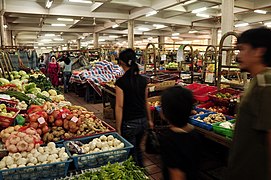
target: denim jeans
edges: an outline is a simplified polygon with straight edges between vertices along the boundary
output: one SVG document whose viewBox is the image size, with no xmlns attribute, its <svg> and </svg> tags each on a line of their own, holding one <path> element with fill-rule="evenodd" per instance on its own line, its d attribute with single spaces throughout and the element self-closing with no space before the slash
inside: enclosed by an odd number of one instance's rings
<svg viewBox="0 0 271 180">
<path fill-rule="evenodd" d="M 72 73 L 70 72 L 63 72 L 64 84 L 64 92 L 67 92 L 68 90 L 69 81 Z"/>
<path fill-rule="evenodd" d="M 147 119 L 145 118 L 138 118 L 140 119 L 129 120 L 128 122 L 124 120 L 123 120 L 122 124 L 122 128 L 121 133 L 122 131 L 122 136 L 134 146 L 134 147 L 130 152 L 130 153 L 135 161 L 137 165 L 143 167 L 143 163 L 142 150 L 140 147 L 144 134 L 145 131 L 147 127 Z"/>
</svg>

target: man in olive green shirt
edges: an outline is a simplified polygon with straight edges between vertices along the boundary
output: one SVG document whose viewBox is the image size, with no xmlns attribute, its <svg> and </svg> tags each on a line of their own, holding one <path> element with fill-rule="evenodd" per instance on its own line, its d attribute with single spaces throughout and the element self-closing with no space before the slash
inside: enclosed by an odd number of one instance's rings
<svg viewBox="0 0 271 180">
<path fill-rule="evenodd" d="M 233 143 L 230 152 L 228 171 L 226 177 L 227 180 L 270 180 L 271 146 L 271 100 L 271 30 L 266 28 L 257 28 L 245 31 L 237 38 L 237 45 L 240 51 L 238 55 L 238 63 L 239 61 L 241 71 L 249 72 L 253 78 L 243 96 L 241 100 L 237 116 L 237 120 L 233 139 Z"/>
</svg>

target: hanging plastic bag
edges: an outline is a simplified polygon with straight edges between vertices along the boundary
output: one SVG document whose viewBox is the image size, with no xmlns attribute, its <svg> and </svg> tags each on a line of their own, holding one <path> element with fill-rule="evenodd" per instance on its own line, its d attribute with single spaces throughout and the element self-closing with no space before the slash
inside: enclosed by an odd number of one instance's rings
<svg viewBox="0 0 271 180">
<path fill-rule="evenodd" d="M 146 142 L 145 152 L 149 154 L 159 154 L 160 150 L 160 146 L 159 141 L 157 135 L 155 131 L 151 129 L 149 129 L 147 133 L 147 137 Z"/>
</svg>

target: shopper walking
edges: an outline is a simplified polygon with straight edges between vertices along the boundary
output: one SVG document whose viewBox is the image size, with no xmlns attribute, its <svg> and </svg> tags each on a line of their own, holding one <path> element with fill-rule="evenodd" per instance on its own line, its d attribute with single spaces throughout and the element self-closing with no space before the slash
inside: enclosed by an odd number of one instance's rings
<svg viewBox="0 0 271 180">
<path fill-rule="evenodd" d="M 270 116 L 271 94 L 271 30 L 266 28 L 258 28 L 245 31 L 237 38 L 237 45 L 240 51 L 237 57 L 241 71 L 249 72 L 253 78 L 250 83 L 248 88 L 241 99 L 240 105 L 238 109 L 236 125 L 229 160 L 228 171 L 226 177 L 227 180 L 239 180 L 243 179 L 248 180 L 270 180 L 271 178 L 270 174 L 271 152 L 271 121 Z"/>
<path fill-rule="evenodd" d="M 143 138 L 144 132 L 147 127 L 147 121 L 152 129 L 153 125 L 150 115 L 150 109 L 146 101 L 148 95 L 147 82 L 145 78 L 139 74 L 139 69 L 136 63 L 136 56 L 135 52 L 131 49 L 126 49 L 120 53 L 119 58 L 120 62 L 119 62 L 125 73 L 123 76 L 116 81 L 116 105 L 115 109 L 116 119 L 116 124 L 117 132 L 134 145 L 134 149 L 131 150 L 131 154 L 136 162 L 139 166 L 143 167 L 142 156 L 142 151 L 140 147 L 140 144 Z"/>
<path fill-rule="evenodd" d="M 69 54 L 68 53 L 64 53 L 64 59 L 63 57 L 64 63 L 63 75 L 64 81 L 64 92 L 67 93 L 69 88 L 69 81 L 72 74 L 72 62 L 69 57 Z"/>
<path fill-rule="evenodd" d="M 179 86 L 175 86 L 164 91 L 161 97 L 161 105 L 162 109 L 161 113 L 161 117 L 169 123 L 169 127 L 165 129 L 159 133 L 159 138 L 161 149 L 160 149 L 163 166 L 163 172 L 164 180 L 194 180 L 198 179 L 198 170 L 199 152 L 200 154 L 199 145 L 199 138 L 194 131 L 194 127 L 188 123 L 189 118 L 193 105 L 193 96 L 191 91 L 187 89 L 183 88 Z"/>
<path fill-rule="evenodd" d="M 60 67 L 56 60 L 55 56 L 52 56 L 51 58 L 51 62 L 49 63 L 47 73 L 51 81 L 51 82 L 54 87 L 57 87 L 59 84 L 58 74 L 60 70 Z"/>
</svg>

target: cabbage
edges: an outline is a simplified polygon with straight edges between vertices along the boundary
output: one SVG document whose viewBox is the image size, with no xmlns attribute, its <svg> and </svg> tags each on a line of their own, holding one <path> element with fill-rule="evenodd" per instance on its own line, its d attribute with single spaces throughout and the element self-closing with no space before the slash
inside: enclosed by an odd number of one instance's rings
<svg viewBox="0 0 271 180">
<path fill-rule="evenodd" d="M 41 94 L 47 97 L 51 96 L 50 95 L 47 91 L 43 91 Z"/>
<path fill-rule="evenodd" d="M 57 94 L 56 90 L 52 89 L 51 89 L 48 91 L 51 96 L 56 96 Z"/>
<path fill-rule="evenodd" d="M 21 78 L 22 80 L 27 79 L 29 79 L 29 75 L 25 74 L 27 75 L 23 75 Z"/>
<path fill-rule="evenodd" d="M 32 94 L 37 95 L 39 93 L 41 93 L 41 89 L 39 88 L 33 88 L 28 91 L 28 92 Z"/>
<path fill-rule="evenodd" d="M 18 71 L 13 71 L 11 72 L 14 76 L 19 75 Z"/>
<path fill-rule="evenodd" d="M 34 83 L 30 83 L 26 85 L 25 86 L 24 88 L 26 92 L 29 92 L 30 89 L 36 88 L 36 84 Z"/>
<path fill-rule="evenodd" d="M 19 75 L 24 76 L 22 75 L 27 75 L 27 73 L 25 71 L 21 70 L 19 71 Z"/>
<path fill-rule="evenodd" d="M 4 78 L 0 78 L 0 85 L 5 85 L 10 83 L 9 80 L 8 80 Z"/>
</svg>

